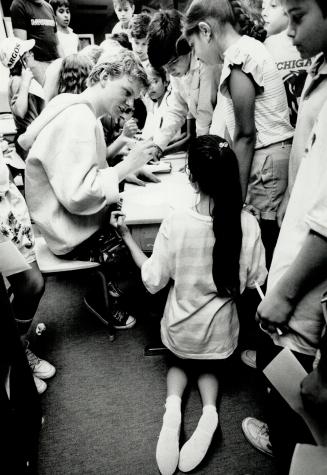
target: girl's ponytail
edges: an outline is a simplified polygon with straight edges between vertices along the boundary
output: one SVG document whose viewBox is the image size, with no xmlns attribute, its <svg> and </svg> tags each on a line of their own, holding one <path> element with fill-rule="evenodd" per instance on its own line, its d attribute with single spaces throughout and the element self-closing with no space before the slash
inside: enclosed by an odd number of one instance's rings
<svg viewBox="0 0 327 475">
<path fill-rule="evenodd" d="M 236 23 L 238 24 L 240 34 L 249 36 L 254 38 L 262 42 L 266 40 L 267 33 L 263 26 L 255 23 L 240 0 L 230 0 L 229 1 L 234 13 Z"/>
<path fill-rule="evenodd" d="M 225 140 L 217 136 L 211 135 L 199 136 L 190 146 L 189 159 L 190 180 L 204 193 L 211 197 L 214 205 L 212 210 L 213 228 L 215 239 L 213 250 L 213 265 L 212 272 L 218 295 L 222 297 L 237 297 L 239 293 L 239 263 L 242 240 L 241 215 L 242 205 L 242 199 L 237 158 Z"/>
</svg>

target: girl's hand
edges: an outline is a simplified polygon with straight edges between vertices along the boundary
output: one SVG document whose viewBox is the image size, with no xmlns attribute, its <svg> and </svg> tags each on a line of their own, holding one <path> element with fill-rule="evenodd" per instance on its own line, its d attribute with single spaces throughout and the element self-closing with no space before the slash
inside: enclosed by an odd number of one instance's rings
<svg viewBox="0 0 327 475">
<path fill-rule="evenodd" d="M 129 138 L 133 138 L 138 131 L 138 129 L 136 121 L 134 118 L 131 118 L 126 121 L 125 122 L 123 126 L 122 135 L 123 135 Z"/>
<path fill-rule="evenodd" d="M 29 68 L 24 69 L 23 67 L 21 76 L 22 82 L 28 86 L 31 82 L 33 78 L 33 74 L 30 68 Z"/>
<path fill-rule="evenodd" d="M 125 223 L 125 220 L 126 216 L 120 211 L 113 211 L 111 212 L 110 221 L 110 225 L 114 227 L 122 237 L 127 236 L 125 235 L 131 234 L 130 233 L 129 229 Z"/>
</svg>

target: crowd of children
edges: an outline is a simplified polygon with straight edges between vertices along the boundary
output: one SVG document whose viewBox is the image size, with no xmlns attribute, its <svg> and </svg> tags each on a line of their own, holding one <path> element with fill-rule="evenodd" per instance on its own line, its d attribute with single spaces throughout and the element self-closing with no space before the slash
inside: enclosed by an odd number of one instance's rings
<svg viewBox="0 0 327 475">
<path fill-rule="evenodd" d="M 159 8 L 161 2 L 147 2 L 137 14 L 133 0 L 112 0 L 118 20 L 109 39 L 79 51 L 78 38 L 71 28 L 69 0 L 14 0 L 11 9 L 14 36 L 0 42 L 0 60 L 9 70 L 8 100 L 16 125 L 15 151 L 26 163 L 24 178 L 26 204 L 14 182 L 16 171 L 0 150 L 0 238 L 14 243 L 29 265 L 29 270 L 7 276 L 14 295 L 13 310 L 39 394 L 47 389 L 44 380 L 56 374 L 54 366 L 33 354 L 26 336 L 45 288 L 36 260 L 32 221 L 44 237 L 50 250 L 62 259 L 97 260 L 110 275 L 108 294 L 113 309 L 110 315 L 91 291 L 84 300 L 89 310 L 104 320 L 110 319 L 116 329 L 129 329 L 137 323 L 128 306 L 130 281 L 143 288 L 145 298 L 165 288 L 168 296 L 161 322 L 161 340 L 169 352 L 166 409 L 156 451 L 157 464 L 162 475 L 192 471 L 205 457 L 219 422 L 217 404 L 220 371 L 237 348 L 242 324 L 238 319 L 244 289 L 261 287 L 267 292 L 258 308 L 249 308 L 260 324 L 254 349 L 243 351 L 242 361 L 261 372 L 284 347 L 290 349 L 309 374 L 302 384 L 303 400 L 320 415 L 327 405 L 325 320 L 320 300 L 327 288 L 327 241 L 325 164 L 327 119 L 327 8 L 323 0 L 192 0 L 183 15 L 179 10 Z M 150 257 L 144 254 L 133 239 L 119 205 L 120 183 L 127 181 L 144 185 L 143 179 L 159 181 L 142 166 L 174 150 L 188 150 L 188 177 L 197 194 L 193 207 L 172 212 L 161 225 Z M 288 473 L 296 443 L 314 443 L 307 426 L 266 381 L 262 381 L 266 399 L 266 421 L 248 417 L 241 424 L 245 436 L 258 450 L 274 456 L 280 474 Z M 196 377 L 203 407 L 202 415 L 192 437 L 180 448 L 181 400 L 191 374 Z M 319 347 L 322 359 L 312 368 Z"/>
</svg>

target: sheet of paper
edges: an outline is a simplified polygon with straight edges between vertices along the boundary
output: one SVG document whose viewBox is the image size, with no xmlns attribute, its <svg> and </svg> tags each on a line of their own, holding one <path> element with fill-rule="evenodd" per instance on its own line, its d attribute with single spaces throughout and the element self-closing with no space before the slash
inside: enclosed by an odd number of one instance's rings
<svg viewBox="0 0 327 475">
<path fill-rule="evenodd" d="M 286 348 L 280 352 L 263 371 L 266 376 L 272 384 L 291 407 L 295 411 L 302 417 L 310 430 L 317 444 L 322 445 L 327 445 L 327 429 L 321 420 L 316 420 L 307 412 L 303 406 L 300 390 L 300 385 L 307 373 L 291 351 Z"/>
<path fill-rule="evenodd" d="M 304 444 L 297 444 L 294 452 L 291 464 L 289 475 L 327 475 L 327 447 L 316 446 Z"/>
<path fill-rule="evenodd" d="M 24 271 L 30 269 L 30 267 L 27 263 L 22 255 L 11 241 L 0 242 L 0 272 L 5 276 L 13 274 Z"/>
</svg>

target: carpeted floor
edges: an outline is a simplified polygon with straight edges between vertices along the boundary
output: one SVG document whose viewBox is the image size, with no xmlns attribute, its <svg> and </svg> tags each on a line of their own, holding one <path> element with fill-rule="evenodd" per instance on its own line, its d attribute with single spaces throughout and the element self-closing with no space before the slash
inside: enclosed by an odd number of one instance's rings
<svg viewBox="0 0 327 475">
<path fill-rule="evenodd" d="M 86 311 L 83 304 L 83 296 L 88 278 L 80 274 L 48 278 L 46 293 L 39 308 L 35 323 L 46 322 L 47 329 L 42 337 L 31 335 L 31 340 L 39 354 L 55 364 L 57 371 L 56 376 L 48 382 L 48 389 L 41 398 L 45 422 L 40 440 L 39 461 L 39 475 L 65 474 L 158 475 L 155 459 L 155 447 L 161 424 L 165 394 L 165 356 L 144 357 L 143 353 L 144 345 L 149 343 L 144 321 L 139 322 L 133 329 L 118 333 L 115 343 L 109 342 L 105 327 Z M 244 417 L 263 415 L 258 403 L 259 393 L 256 372 L 244 366 L 236 359 L 222 379 L 220 406 L 220 426 L 209 452 L 200 467 L 192 473 L 226 475 L 278 475 L 271 459 L 253 449 L 244 439 L 241 429 L 241 422 Z M 185 415 L 181 441 L 189 437 L 196 426 L 201 410 L 199 395 L 193 387 L 186 396 Z"/>
</svg>

